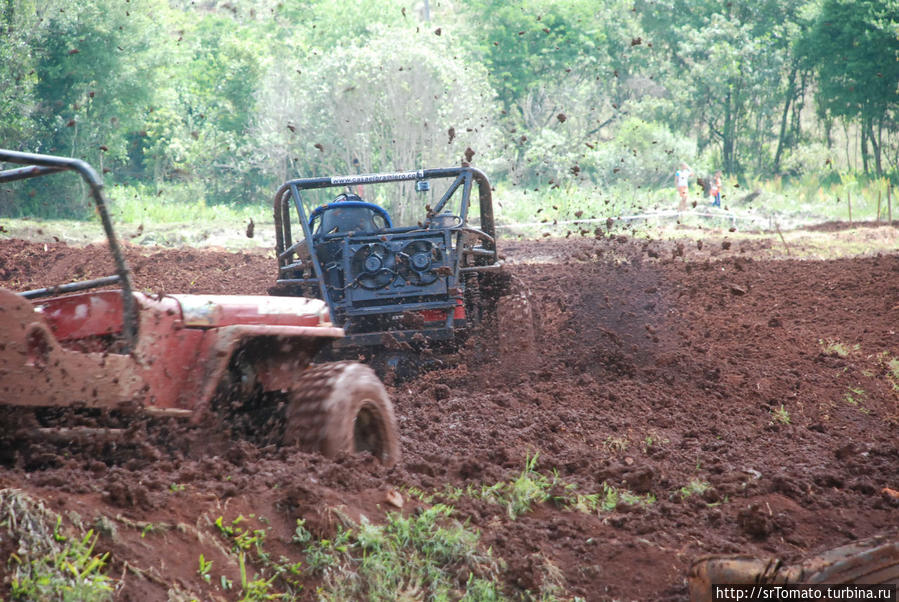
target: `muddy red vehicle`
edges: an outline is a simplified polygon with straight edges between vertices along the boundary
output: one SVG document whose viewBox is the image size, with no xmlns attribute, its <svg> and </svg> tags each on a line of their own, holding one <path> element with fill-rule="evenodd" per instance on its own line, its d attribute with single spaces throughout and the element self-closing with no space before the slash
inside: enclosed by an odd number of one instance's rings
<svg viewBox="0 0 899 602">
<path fill-rule="evenodd" d="M 215 424 L 265 442 L 295 445 L 332 456 L 344 452 L 369 452 L 388 465 L 396 462 L 400 454 L 392 405 L 381 382 L 368 367 L 354 362 L 312 363 L 312 358 L 321 348 L 344 336 L 343 330 L 333 325 L 325 302 L 300 297 L 146 294 L 133 290 L 129 272 L 109 218 L 99 176 L 90 166 L 80 160 L 0 150 L 0 161 L 24 166 L 0 172 L 0 183 L 68 171 L 78 172 L 89 188 L 104 227 L 117 272 L 112 276 L 18 293 L 0 288 L 0 400 L 5 412 L 6 437 L 116 436 L 122 429 L 108 428 L 112 417 L 137 413 L 181 418 L 197 424 Z M 60 407 L 75 415 L 102 417 L 79 426 L 59 422 Z M 103 288 L 118 284 L 118 290 Z"/>
</svg>

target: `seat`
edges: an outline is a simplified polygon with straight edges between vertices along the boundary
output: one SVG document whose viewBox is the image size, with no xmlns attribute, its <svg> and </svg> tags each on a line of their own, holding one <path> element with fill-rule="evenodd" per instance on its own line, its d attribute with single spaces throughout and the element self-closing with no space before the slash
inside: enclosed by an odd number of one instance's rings
<svg viewBox="0 0 899 602">
<path fill-rule="evenodd" d="M 376 222 L 376 212 L 369 207 L 354 205 L 343 207 L 338 204 L 334 204 L 327 210 L 323 212 L 321 219 L 321 225 L 318 232 L 322 234 L 343 234 L 351 232 L 362 233 L 374 233 L 380 229 Z"/>
</svg>

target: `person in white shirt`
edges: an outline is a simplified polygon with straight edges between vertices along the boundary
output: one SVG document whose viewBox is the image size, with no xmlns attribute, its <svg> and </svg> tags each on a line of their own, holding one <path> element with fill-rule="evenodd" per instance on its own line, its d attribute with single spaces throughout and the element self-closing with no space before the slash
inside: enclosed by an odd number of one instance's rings
<svg viewBox="0 0 899 602">
<path fill-rule="evenodd" d="M 686 209 L 688 193 L 689 179 L 693 174 L 693 172 L 685 162 L 681 162 L 680 167 L 675 174 L 675 183 L 679 198 L 679 211 L 684 212 Z"/>
</svg>

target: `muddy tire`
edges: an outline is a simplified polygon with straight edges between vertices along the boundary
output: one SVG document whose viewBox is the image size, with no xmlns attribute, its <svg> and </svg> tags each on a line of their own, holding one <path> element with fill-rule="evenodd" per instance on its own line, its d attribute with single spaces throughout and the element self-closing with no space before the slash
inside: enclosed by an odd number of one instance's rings
<svg viewBox="0 0 899 602">
<path fill-rule="evenodd" d="M 392 405 L 383 385 L 370 367 L 354 362 L 334 362 L 310 366 L 292 387 L 285 413 L 285 428 L 282 443 L 299 446 L 306 451 L 318 452 L 330 458 L 342 453 L 356 453 L 369 452 L 388 467 L 399 461 L 400 453 L 396 422 Z"/>
</svg>

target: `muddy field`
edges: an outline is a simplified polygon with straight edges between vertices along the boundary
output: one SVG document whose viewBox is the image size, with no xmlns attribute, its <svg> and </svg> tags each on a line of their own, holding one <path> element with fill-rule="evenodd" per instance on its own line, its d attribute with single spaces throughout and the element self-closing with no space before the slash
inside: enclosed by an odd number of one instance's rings
<svg viewBox="0 0 899 602">
<path fill-rule="evenodd" d="M 66 524 L 100 532 L 97 549 L 109 552 L 109 575 L 117 579 L 116 600 L 237 599 L 238 594 L 221 590 L 220 574 L 240 584 L 240 566 L 213 522 L 243 516 L 266 531 L 270 554 L 303 561 L 292 539 L 298 517 L 316 537 L 333 537 L 340 519 L 381 521 L 401 498 L 403 514 L 446 500 L 456 509 L 453 516 L 480 532 L 482 550 L 491 549 L 505 593 L 511 598 L 683 600 L 689 597 L 684 577 L 692 561 L 707 554 L 746 553 L 791 561 L 896 527 L 899 503 L 885 488 L 899 489 L 899 361 L 899 270 L 899 255 L 895 251 L 828 261 L 798 260 L 778 252 L 778 237 L 742 244 L 719 238 L 661 242 L 622 237 L 509 242 L 501 249 L 513 271 L 528 285 L 542 317 L 541 354 L 534 366 L 519 374 L 463 356 L 459 364 L 389 388 L 397 412 L 404 456 L 398 466 L 387 470 L 368 457 L 328 460 L 292 450 L 238 443 L 222 448 L 194 444 L 187 452 L 157 445 L 138 453 L 86 453 L 77 448 L 55 447 L 38 455 L 4 449 L 0 487 L 22 490 L 65 518 Z M 265 252 L 232 253 L 213 250 L 157 250 L 132 246 L 127 249 L 137 288 L 150 292 L 265 293 L 273 281 L 273 259 Z M 0 285 L 19 291 L 113 273 L 105 247 L 1 240 Z M 512 518 L 505 507 L 481 496 L 440 494 L 515 480 L 535 456 L 535 472 L 555 481 L 556 497 Z M 572 492 L 588 493 L 627 491 L 634 495 L 605 507 L 574 508 Z M 1 576 L 13 549 L 5 530 L 0 529 Z M 200 554 L 213 562 L 210 582 L 197 575 Z M 318 578 L 305 574 L 303 599 L 314 599 Z M 251 556 L 249 573 L 264 569 Z M 5 574 L 0 599 L 10 590 Z"/>
</svg>

